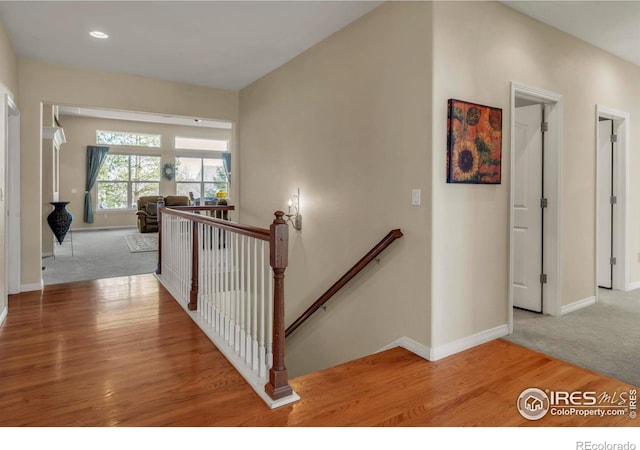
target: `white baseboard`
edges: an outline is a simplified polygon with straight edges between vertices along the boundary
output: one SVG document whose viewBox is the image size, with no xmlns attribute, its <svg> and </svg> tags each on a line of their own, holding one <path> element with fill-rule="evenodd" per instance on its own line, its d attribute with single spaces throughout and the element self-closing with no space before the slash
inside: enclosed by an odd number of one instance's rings
<svg viewBox="0 0 640 450">
<path fill-rule="evenodd" d="M 382 348 L 377 352 L 381 352 L 393 348 L 397 347 L 401 347 L 427 360 L 431 360 L 431 356 L 432 350 L 431 348 L 416 341 L 406 336 L 403 336 Z"/>
<path fill-rule="evenodd" d="M 54 256 L 53 252 L 43 252 L 42 255 L 43 258 L 48 257 L 52 257 Z"/>
<path fill-rule="evenodd" d="M 591 305 L 596 303 L 596 296 L 592 296 L 577 301 L 567 305 L 563 305 L 561 308 L 561 316 L 575 311 Z"/>
<path fill-rule="evenodd" d="M 635 281 L 637 282 L 633 282 L 629 283 L 628 287 L 628 291 L 634 290 L 636 289 L 640 289 L 640 281 Z"/>
<path fill-rule="evenodd" d="M 509 334 L 508 325 L 506 324 L 455 341 L 436 348 L 431 348 L 416 341 L 408 337 L 404 336 L 396 340 L 379 350 L 382 351 L 397 347 L 402 347 L 421 357 L 430 361 L 435 361 L 454 354 L 485 343 Z"/>
<path fill-rule="evenodd" d="M 435 361 L 485 343 L 509 335 L 509 329 L 507 324 L 504 324 L 497 327 L 477 333 L 473 335 L 454 341 L 432 349 L 432 356 L 431 360 Z"/>
<path fill-rule="evenodd" d="M 44 286 L 44 283 L 42 279 L 41 279 L 39 283 L 23 284 L 20 286 L 21 292 L 25 292 L 42 290 Z"/>
<path fill-rule="evenodd" d="M 0 313 L 0 326 L 3 324 L 5 319 L 6 319 L 8 312 L 8 308 L 6 305 Z"/>
</svg>

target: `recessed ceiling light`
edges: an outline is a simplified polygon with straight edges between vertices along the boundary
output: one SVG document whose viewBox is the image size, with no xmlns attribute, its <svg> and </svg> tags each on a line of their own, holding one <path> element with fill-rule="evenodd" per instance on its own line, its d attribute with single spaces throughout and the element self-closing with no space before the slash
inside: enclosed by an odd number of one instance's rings
<svg viewBox="0 0 640 450">
<path fill-rule="evenodd" d="M 199 123 L 201 122 L 201 119 L 196 119 L 198 118 L 194 119 L 194 122 Z"/>
<path fill-rule="evenodd" d="M 102 39 L 106 39 L 110 36 L 109 35 L 101 31 L 92 31 L 88 34 L 93 37 L 95 38 Z"/>
</svg>

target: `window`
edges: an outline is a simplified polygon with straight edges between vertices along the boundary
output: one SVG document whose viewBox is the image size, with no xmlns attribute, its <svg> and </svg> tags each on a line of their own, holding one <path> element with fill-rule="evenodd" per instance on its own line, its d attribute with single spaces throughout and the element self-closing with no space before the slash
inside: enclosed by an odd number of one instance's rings
<svg viewBox="0 0 640 450">
<path fill-rule="evenodd" d="M 175 148 L 178 149 L 199 150 L 214 151 L 220 151 L 224 152 L 228 151 L 228 140 L 204 138 L 175 137 Z"/>
<path fill-rule="evenodd" d="M 103 144 L 121 146 L 161 147 L 161 135 L 157 134 L 146 134 L 123 132 L 118 132 L 98 130 L 96 132 L 96 144 Z"/>
<path fill-rule="evenodd" d="M 228 191 L 228 178 L 223 163 L 222 159 L 210 158 L 176 157 L 176 170 L 175 174 L 177 195 L 188 195 L 193 192 L 193 197 L 202 204 L 208 200 L 216 199 L 216 193 L 220 190 Z M 204 194 L 204 201 L 201 200 L 202 194 Z"/>
<path fill-rule="evenodd" d="M 109 154 L 106 159 L 98 175 L 97 188 L 97 209 L 102 210 L 135 208 L 137 199 L 141 196 L 159 195 L 160 169 L 161 158 L 156 156 Z"/>
</svg>

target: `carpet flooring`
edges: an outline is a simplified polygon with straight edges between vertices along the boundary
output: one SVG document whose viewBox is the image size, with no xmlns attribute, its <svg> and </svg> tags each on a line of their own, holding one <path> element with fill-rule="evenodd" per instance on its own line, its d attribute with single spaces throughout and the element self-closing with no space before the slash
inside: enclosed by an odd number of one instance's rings
<svg viewBox="0 0 640 450">
<path fill-rule="evenodd" d="M 640 387 L 640 290 L 625 292 L 600 289 L 598 303 L 560 317 L 555 317 L 514 309 L 514 333 L 504 339 L 551 356 Z"/>
<path fill-rule="evenodd" d="M 73 231 L 73 256 L 71 246 L 71 236 L 67 235 L 62 245 L 55 244 L 55 257 L 43 257 L 43 274 L 44 284 L 47 285 L 139 274 L 155 272 L 157 264 L 157 251 L 131 252 L 124 237 L 130 235 L 141 235 L 134 227 L 124 229 Z"/>
</svg>

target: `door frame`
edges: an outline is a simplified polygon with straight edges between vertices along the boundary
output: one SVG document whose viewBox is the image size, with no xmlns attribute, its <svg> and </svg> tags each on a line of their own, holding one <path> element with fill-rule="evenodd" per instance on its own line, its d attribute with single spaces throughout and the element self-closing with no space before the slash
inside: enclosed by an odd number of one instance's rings
<svg viewBox="0 0 640 450">
<path fill-rule="evenodd" d="M 21 292 L 21 257 L 20 200 L 20 114 L 19 109 L 11 97 L 7 95 L 6 99 L 8 115 L 6 119 L 7 136 L 6 168 L 7 172 L 6 201 L 8 213 L 6 226 L 7 262 L 12 261 L 7 266 L 7 285 L 9 294 L 16 294 Z"/>
<path fill-rule="evenodd" d="M 599 301 L 598 274 L 597 264 L 599 255 L 598 236 L 598 220 L 600 212 L 597 199 L 597 194 L 600 181 L 600 169 L 597 162 L 598 158 L 597 153 L 599 149 L 599 132 L 598 121 L 600 117 L 612 120 L 617 137 L 617 157 L 614 162 L 614 173 L 617 175 L 614 180 L 614 190 L 616 194 L 618 207 L 614 209 L 614 227 L 612 231 L 616 237 L 614 248 L 614 254 L 617 259 L 616 264 L 617 268 L 612 279 L 612 289 L 627 291 L 630 290 L 627 257 L 628 226 L 627 222 L 628 212 L 628 158 L 630 113 L 598 104 L 595 110 L 596 175 L 595 218 L 595 279 L 594 290 L 596 294 L 596 301 Z"/>
<path fill-rule="evenodd" d="M 516 98 L 526 99 L 539 103 L 545 104 L 545 115 L 550 128 L 545 134 L 545 195 L 548 200 L 548 206 L 545 213 L 544 231 L 544 258 L 543 262 L 547 276 L 547 283 L 542 285 L 543 293 L 542 313 L 554 316 L 561 316 L 561 292 L 562 280 L 561 261 L 562 235 L 561 231 L 562 143 L 562 127 L 563 95 L 512 81 L 510 92 L 510 186 L 509 209 L 509 244 L 508 319 L 509 333 L 513 333 L 513 311 L 514 299 L 513 284 L 514 262 L 514 231 L 515 215 L 513 201 L 515 194 L 515 160 L 513 156 L 515 152 L 515 108 Z"/>
</svg>

